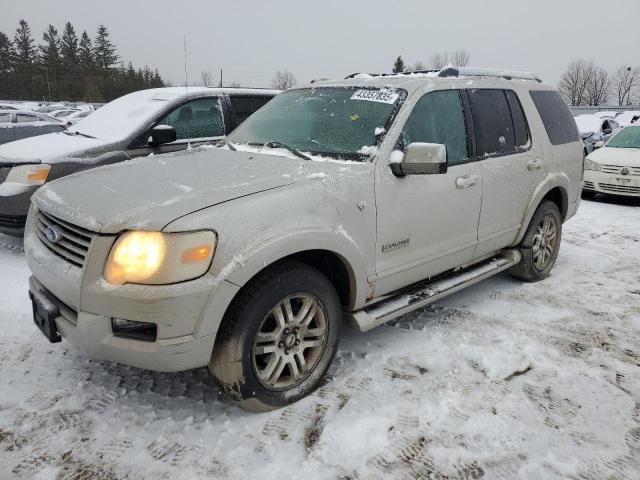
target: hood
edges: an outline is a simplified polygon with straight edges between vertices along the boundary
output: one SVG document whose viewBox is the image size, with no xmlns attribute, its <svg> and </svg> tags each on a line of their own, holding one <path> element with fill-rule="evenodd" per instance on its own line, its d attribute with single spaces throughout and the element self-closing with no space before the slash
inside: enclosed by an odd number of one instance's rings
<svg viewBox="0 0 640 480">
<path fill-rule="evenodd" d="M 55 163 L 69 157 L 79 156 L 86 152 L 93 150 L 97 148 L 102 150 L 110 141 L 89 138 L 78 135 L 69 135 L 61 132 L 32 137 L 0 145 L 0 165 L 9 165 L 33 163 Z"/>
<path fill-rule="evenodd" d="M 640 167 L 640 149 L 628 148 L 620 148 L 604 146 L 588 155 L 588 159 L 602 164 L 633 167 Z"/>
<path fill-rule="evenodd" d="M 33 197 L 34 203 L 39 207 L 66 221 L 93 231 L 112 234 L 128 229 L 160 230 L 177 218 L 204 208 L 245 196 L 291 184 L 299 169 L 301 161 L 285 157 L 209 148 L 152 157 L 146 157 L 81 172 L 47 184 L 40 188 Z"/>
</svg>

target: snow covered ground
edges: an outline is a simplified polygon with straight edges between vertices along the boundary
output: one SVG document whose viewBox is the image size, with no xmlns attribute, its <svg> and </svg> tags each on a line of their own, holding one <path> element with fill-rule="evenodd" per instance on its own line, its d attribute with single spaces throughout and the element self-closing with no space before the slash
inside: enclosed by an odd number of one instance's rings
<svg viewBox="0 0 640 480">
<path fill-rule="evenodd" d="M 523 284 L 504 274 L 364 335 L 347 331 L 328 382 L 309 398 L 287 408 L 264 414 L 251 414 L 219 401 L 206 369 L 176 374 L 160 374 L 86 359 L 65 343 L 50 345 L 33 325 L 27 293 L 27 270 L 20 246 L 4 236 L 0 243 L 0 478 L 68 479 L 72 480 L 162 478 L 172 479 L 237 478 L 285 479 L 440 478 L 639 479 L 640 469 L 640 202 L 584 201 L 578 215 L 565 226 L 562 249 L 551 279 L 535 284 Z"/>
</svg>

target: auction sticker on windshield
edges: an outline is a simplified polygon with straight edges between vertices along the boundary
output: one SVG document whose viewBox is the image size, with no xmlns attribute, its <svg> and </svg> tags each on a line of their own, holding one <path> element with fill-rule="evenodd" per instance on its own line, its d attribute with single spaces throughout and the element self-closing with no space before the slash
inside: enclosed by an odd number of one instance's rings
<svg viewBox="0 0 640 480">
<path fill-rule="evenodd" d="M 391 104 L 395 103 L 399 96 L 397 93 L 393 93 L 388 91 L 366 89 L 362 89 L 357 91 L 352 95 L 351 100 L 361 100 L 368 101 Z"/>
</svg>

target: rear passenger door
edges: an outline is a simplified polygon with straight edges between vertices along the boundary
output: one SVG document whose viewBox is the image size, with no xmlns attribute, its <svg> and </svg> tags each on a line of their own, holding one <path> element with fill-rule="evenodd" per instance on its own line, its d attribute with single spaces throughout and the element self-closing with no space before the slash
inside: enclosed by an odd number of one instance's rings
<svg viewBox="0 0 640 480">
<path fill-rule="evenodd" d="M 251 115 L 274 97 L 270 96 L 262 95 L 250 95 L 232 94 L 229 96 L 231 115 L 232 129 L 234 129 L 247 119 Z"/>
<path fill-rule="evenodd" d="M 514 90 L 492 89 L 470 89 L 466 91 L 472 114 L 476 157 L 482 167 L 483 184 L 482 191 L 482 206 L 478 228 L 478 246 L 474 257 L 480 257 L 511 245 L 515 240 L 527 208 L 535 189 L 546 176 L 546 169 L 543 161 L 544 153 L 540 142 L 532 142 L 529 126 L 519 98 Z"/>
</svg>

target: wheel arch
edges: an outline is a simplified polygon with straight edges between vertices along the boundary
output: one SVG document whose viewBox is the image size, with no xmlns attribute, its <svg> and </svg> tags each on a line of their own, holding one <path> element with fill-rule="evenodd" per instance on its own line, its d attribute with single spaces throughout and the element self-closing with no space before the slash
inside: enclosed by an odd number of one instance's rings
<svg viewBox="0 0 640 480">
<path fill-rule="evenodd" d="M 562 223 L 567 217 L 569 209 L 569 198 L 570 182 L 568 177 L 564 174 L 555 174 L 547 177 L 545 181 L 541 183 L 535 191 L 531 201 L 528 206 L 516 239 L 513 245 L 519 244 L 522 240 L 528 228 L 535 211 L 542 202 L 548 200 L 556 204 L 561 214 Z"/>
</svg>

